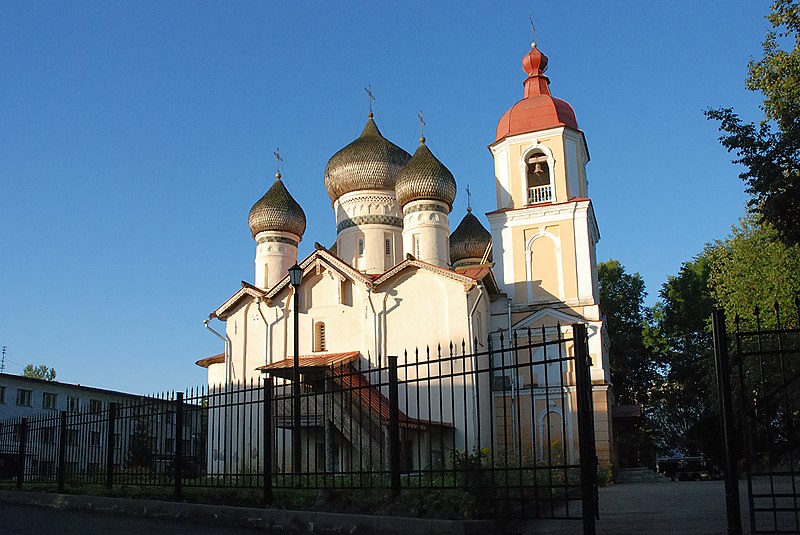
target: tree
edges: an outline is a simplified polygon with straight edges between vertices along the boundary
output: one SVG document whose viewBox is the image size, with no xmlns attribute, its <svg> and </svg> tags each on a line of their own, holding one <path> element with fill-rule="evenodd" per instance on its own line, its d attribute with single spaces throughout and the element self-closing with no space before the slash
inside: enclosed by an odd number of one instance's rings
<svg viewBox="0 0 800 535">
<path fill-rule="evenodd" d="M 644 299 L 646 295 L 644 281 L 639 273 L 627 274 L 624 268 L 616 259 L 598 264 L 598 271 L 600 302 L 611 343 L 609 354 L 612 380 L 617 401 L 621 404 L 640 404 L 647 401 L 649 393 L 656 378 L 656 365 L 643 345 L 642 332 L 645 315 Z"/>
<path fill-rule="evenodd" d="M 800 244 L 800 9 L 797 0 L 776 0 L 768 17 L 773 29 L 767 32 L 763 45 L 763 58 L 749 61 L 746 88 L 762 93 L 764 98 L 761 108 L 765 116 L 759 125 L 743 122 L 732 108 L 720 108 L 705 111 L 707 118 L 720 121 L 720 141 L 725 148 L 736 155 L 734 162 L 745 166 L 745 171 L 739 175 L 747 184 L 747 192 L 751 194 L 750 207 L 759 217 L 760 221 L 772 225 L 780 238 L 788 244 Z M 789 40 L 793 45 L 789 51 L 782 50 L 779 40 Z"/>
<path fill-rule="evenodd" d="M 656 363 L 644 346 L 642 336 L 645 317 L 644 299 L 646 295 L 644 281 L 638 273 L 629 274 L 616 259 L 598 264 L 600 305 L 605 317 L 606 330 L 610 339 L 609 359 L 616 400 L 617 404 L 637 404 L 643 406 L 643 417 L 615 422 L 615 441 L 619 462 L 622 467 L 640 466 L 652 460 L 654 445 L 653 432 L 647 412 L 651 393 L 658 379 Z"/>
<path fill-rule="evenodd" d="M 33 364 L 27 364 L 23 370 L 22 375 L 25 377 L 51 381 L 55 380 L 56 376 L 56 370 L 51 367 L 49 368 L 43 364 L 36 366 Z"/>
<path fill-rule="evenodd" d="M 686 454 L 704 454 L 713 458 L 719 458 L 717 441 L 718 431 L 712 337 L 709 326 L 711 313 L 714 304 L 708 286 L 711 264 L 706 252 L 691 261 L 683 263 L 677 275 L 669 277 L 660 290 L 660 300 L 652 309 L 652 323 L 645 329 L 644 344 L 660 361 L 662 380 L 654 391 L 652 417 L 660 435 L 660 445 L 663 450 L 678 450 Z"/>
<path fill-rule="evenodd" d="M 728 321 L 732 321 L 736 315 L 751 319 L 756 307 L 767 313 L 762 316 L 765 322 L 774 320 L 773 305 L 779 303 L 782 319 L 795 327 L 798 320 L 794 300 L 800 293 L 800 245 L 789 246 L 779 240 L 777 231 L 768 224 L 759 225 L 753 217 L 745 217 L 733 229 L 730 237 L 709 247 L 708 252 L 711 262 L 710 283 L 712 296 L 717 304 L 725 311 Z"/>
</svg>

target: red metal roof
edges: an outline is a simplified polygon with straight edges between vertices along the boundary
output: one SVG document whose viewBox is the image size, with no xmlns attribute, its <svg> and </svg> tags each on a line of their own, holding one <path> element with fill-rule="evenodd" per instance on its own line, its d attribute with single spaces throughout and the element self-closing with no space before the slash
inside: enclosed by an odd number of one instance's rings
<svg viewBox="0 0 800 535">
<path fill-rule="evenodd" d="M 299 364 L 300 368 L 320 368 L 338 366 L 349 363 L 356 359 L 361 354 L 357 350 L 352 352 L 334 353 L 328 353 L 320 355 L 301 355 L 299 358 Z M 294 364 L 294 356 L 275 362 L 256 368 L 263 371 L 287 369 L 293 368 Z"/>
</svg>

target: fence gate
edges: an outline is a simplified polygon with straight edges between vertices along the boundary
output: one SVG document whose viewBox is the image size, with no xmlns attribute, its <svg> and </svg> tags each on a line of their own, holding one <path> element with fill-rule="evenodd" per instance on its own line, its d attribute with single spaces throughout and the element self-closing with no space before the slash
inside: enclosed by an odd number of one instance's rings
<svg viewBox="0 0 800 535">
<path fill-rule="evenodd" d="M 783 318 L 777 303 L 770 313 L 755 312 L 752 318 L 735 318 L 733 334 L 728 341 L 722 311 L 715 311 L 713 319 L 716 357 L 726 451 L 728 462 L 726 467 L 729 532 L 740 532 L 737 473 L 737 463 L 745 473 L 751 533 L 800 533 L 800 332 L 797 305 L 790 317 Z"/>
</svg>

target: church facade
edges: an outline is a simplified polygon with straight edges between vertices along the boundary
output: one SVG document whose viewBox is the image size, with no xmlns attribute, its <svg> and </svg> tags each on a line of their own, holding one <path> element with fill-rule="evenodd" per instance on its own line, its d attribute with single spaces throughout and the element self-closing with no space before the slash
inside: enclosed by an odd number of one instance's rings
<svg viewBox="0 0 800 535">
<path fill-rule="evenodd" d="M 523 97 L 500 118 L 490 150 L 494 160 L 497 209 L 487 214 L 489 231 L 470 210 L 453 231 L 450 215 L 457 188 L 455 177 L 427 146 L 423 137 L 413 156 L 384 137 L 370 112 L 362 134 L 331 157 L 324 172 L 324 185 L 330 197 L 337 231 L 336 243 L 328 249 L 318 244 L 307 258 L 298 260 L 298 245 L 306 231 L 305 214 L 277 174 L 275 183 L 250 211 L 249 226 L 256 244 L 254 282 L 243 285 L 209 317 L 225 322 L 226 353 L 197 362 L 208 370 L 208 385 L 244 383 L 286 368 L 293 360 L 295 333 L 299 343 L 300 363 L 329 366 L 358 361 L 360 369 L 384 366 L 386 355 L 402 355 L 417 348 L 459 345 L 469 354 L 484 351 L 489 337 L 559 328 L 568 333 L 570 324 L 585 323 L 589 334 L 597 454 L 601 466 L 609 467 L 612 460 L 610 409 L 613 399 L 608 358 L 608 339 L 600 310 L 595 248 L 600 236 L 588 190 L 586 168 L 590 154 L 571 105 L 551 95 L 545 71 L 548 59 L 534 44 L 522 61 L 526 76 Z M 554 428 L 574 429 L 569 402 L 558 406 L 536 401 L 561 381 L 552 381 L 553 374 L 573 373 L 562 366 L 547 374 L 531 373 L 505 378 L 520 406 L 530 406 L 515 440 L 533 442 L 544 421 Z M 509 439 L 499 426 L 481 438 L 480 447 L 492 448 Z M 297 263 L 304 273 L 295 298 L 287 270 Z M 299 302 L 298 333 L 294 332 L 294 302 Z M 571 421 L 554 426 L 552 417 Z M 574 437 L 560 435 L 559 440 L 574 441 Z M 434 418 L 433 407 L 422 411 Z"/>
</svg>

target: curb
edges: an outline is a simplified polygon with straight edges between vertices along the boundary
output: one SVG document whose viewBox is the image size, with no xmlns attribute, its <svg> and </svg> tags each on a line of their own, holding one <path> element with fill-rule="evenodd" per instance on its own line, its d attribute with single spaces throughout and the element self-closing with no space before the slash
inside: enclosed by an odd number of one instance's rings
<svg viewBox="0 0 800 535">
<path fill-rule="evenodd" d="M 483 520 L 469 521 L 426 519 L 402 517 L 364 515 L 306 511 L 299 511 L 253 508 L 149 500 L 17 491 L 0 491 L 0 502 L 79 511 L 176 520 L 222 526 L 254 528 L 270 533 L 343 533 L 363 535 L 391 535 L 409 533 L 437 535 L 474 535 L 499 532 L 496 522 Z"/>
</svg>

